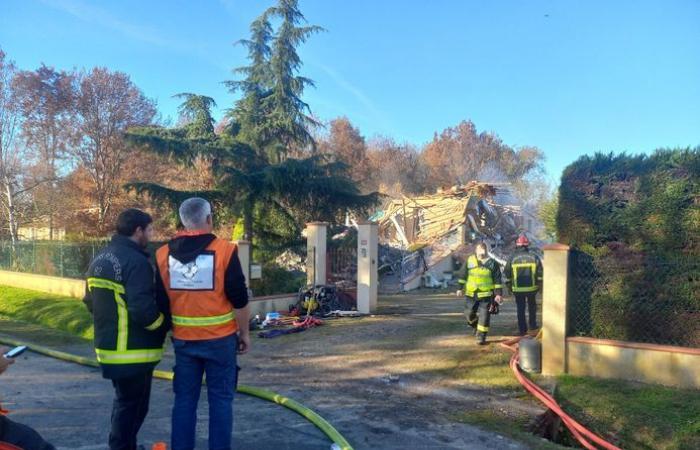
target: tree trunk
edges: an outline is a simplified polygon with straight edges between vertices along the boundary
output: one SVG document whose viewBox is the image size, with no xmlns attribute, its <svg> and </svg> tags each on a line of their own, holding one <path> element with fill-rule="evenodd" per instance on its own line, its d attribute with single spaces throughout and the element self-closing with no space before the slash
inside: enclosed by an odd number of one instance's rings
<svg viewBox="0 0 700 450">
<path fill-rule="evenodd" d="M 13 257 L 16 249 L 16 244 L 18 237 L 18 229 L 16 221 L 14 197 L 14 192 L 11 183 L 7 180 L 5 180 L 5 193 L 7 201 L 7 207 L 8 223 L 11 241 Z"/>
</svg>

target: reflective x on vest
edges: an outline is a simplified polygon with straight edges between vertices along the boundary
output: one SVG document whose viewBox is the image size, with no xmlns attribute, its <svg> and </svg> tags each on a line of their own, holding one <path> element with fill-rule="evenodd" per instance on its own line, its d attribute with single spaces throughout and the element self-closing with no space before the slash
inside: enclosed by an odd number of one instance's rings
<svg viewBox="0 0 700 450">
<path fill-rule="evenodd" d="M 513 281 L 512 292 L 534 292 L 538 290 L 535 278 L 536 268 L 536 263 L 514 263 L 512 266 L 512 275 Z"/>
</svg>

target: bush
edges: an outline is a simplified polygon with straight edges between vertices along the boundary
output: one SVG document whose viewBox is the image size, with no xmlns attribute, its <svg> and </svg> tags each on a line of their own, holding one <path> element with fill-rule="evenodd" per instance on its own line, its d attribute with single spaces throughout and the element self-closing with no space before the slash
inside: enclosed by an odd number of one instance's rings
<svg viewBox="0 0 700 450">
<path fill-rule="evenodd" d="M 606 155 L 598 154 L 593 157 L 583 157 L 565 169 L 560 186 L 557 231 L 561 242 L 568 244 L 578 251 L 572 254 L 570 294 L 572 301 L 570 316 L 573 333 L 602 338 L 691 346 L 700 346 L 700 293 L 700 148 L 680 150 L 659 150 L 650 156 Z"/>
</svg>

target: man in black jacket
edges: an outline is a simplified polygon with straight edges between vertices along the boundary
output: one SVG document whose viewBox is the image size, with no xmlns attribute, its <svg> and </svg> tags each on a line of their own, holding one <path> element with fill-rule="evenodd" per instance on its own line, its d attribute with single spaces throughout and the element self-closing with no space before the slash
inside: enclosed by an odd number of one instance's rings
<svg viewBox="0 0 700 450">
<path fill-rule="evenodd" d="M 154 295 L 154 272 L 145 249 L 153 233 L 152 220 L 148 214 L 136 209 L 127 209 L 118 216 L 115 234 L 110 244 L 96 256 L 89 266 L 87 277 L 87 289 L 84 302 L 94 317 L 95 350 L 104 378 L 111 379 L 115 390 L 109 446 L 113 450 L 134 450 L 138 447 L 136 437 L 148 411 L 153 370 L 162 357 L 164 341 L 169 324 L 164 313 L 168 305 L 158 305 Z"/>
</svg>

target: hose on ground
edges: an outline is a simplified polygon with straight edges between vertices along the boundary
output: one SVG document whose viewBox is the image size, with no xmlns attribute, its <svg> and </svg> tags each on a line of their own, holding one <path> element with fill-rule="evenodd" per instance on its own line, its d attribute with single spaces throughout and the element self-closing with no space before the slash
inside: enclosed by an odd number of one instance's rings
<svg viewBox="0 0 700 450">
<path fill-rule="evenodd" d="M 621 450 L 620 448 L 605 440 L 588 429 L 578 422 L 565 412 L 553 397 L 521 372 L 519 365 L 518 349 L 517 345 L 521 338 L 518 337 L 502 343 L 500 345 L 513 353 L 510 360 L 510 366 L 516 378 L 523 386 L 526 390 L 532 394 L 546 406 L 561 418 L 562 421 L 579 443 L 585 448 L 591 450 L 599 450 L 596 446 L 589 441 L 592 441 L 600 447 L 607 450 Z"/>
<path fill-rule="evenodd" d="M 348 441 L 326 420 L 317 413 L 294 400 L 271 391 L 250 386 L 238 385 L 237 392 L 243 394 L 255 397 L 272 402 L 291 410 L 302 416 L 314 425 L 342 450 L 354 450 Z M 0 344 L 15 346 L 26 345 L 33 352 L 65 361 L 75 363 L 80 365 L 98 368 L 100 366 L 95 359 L 71 354 L 55 350 L 47 347 L 24 342 L 14 339 L 2 337 L 0 340 Z M 154 370 L 154 377 L 159 379 L 172 380 L 174 372 L 158 370 Z"/>
</svg>

